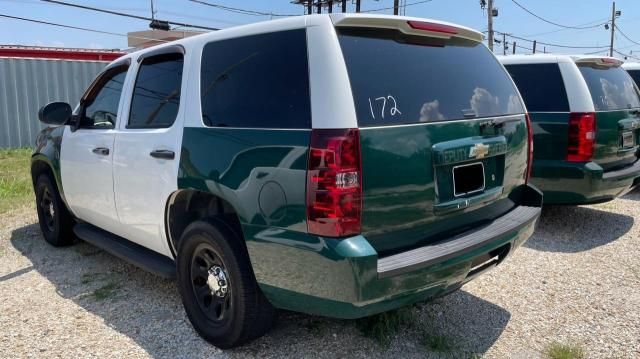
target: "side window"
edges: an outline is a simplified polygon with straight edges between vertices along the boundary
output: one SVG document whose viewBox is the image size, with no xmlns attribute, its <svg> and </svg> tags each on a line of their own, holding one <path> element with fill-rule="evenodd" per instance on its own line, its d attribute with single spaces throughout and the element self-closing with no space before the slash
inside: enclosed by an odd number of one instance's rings
<svg viewBox="0 0 640 359">
<path fill-rule="evenodd" d="M 637 86 L 640 87 L 640 70 L 627 70 L 627 71 L 633 79 Z"/>
<path fill-rule="evenodd" d="M 127 128 L 163 128 L 170 127 L 176 119 L 180 101 L 183 67 L 183 55 L 179 53 L 171 53 L 145 58 L 140 65 L 135 83 Z"/>
<path fill-rule="evenodd" d="M 542 64 L 507 65 L 505 66 L 516 84 L 524 100 L 528 111 L 533 112 L 570 112 L 567 94 L 563 79 L 558 64 L 554 63 L 544 63 Z"/>
<path fill-rule="evenodd" d="M 107 129 L 115 127 L 121 94 L 128 67 L 126 66 L 121 66 L 107 72 L 98 81 L 96 86 L 86 99 L 83 108 L 83 112 L 80 123 L 80 128 L 99 129 Z"/>
<path fill-rule="evenodd" d="M 265 128 L 309 128 L 311 123 L 306 37 L 306 30 L 300 29 L 244 37 L 213 42 L 206 45 L 203 50 L 201 70 L 201 94 L 203 123 L 207 126 Z"/>
</svg>

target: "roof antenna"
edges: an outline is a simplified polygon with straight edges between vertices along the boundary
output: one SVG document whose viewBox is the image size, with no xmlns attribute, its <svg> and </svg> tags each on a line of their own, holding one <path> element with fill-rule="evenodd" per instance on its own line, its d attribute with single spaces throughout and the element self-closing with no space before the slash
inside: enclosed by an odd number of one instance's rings
<svg viewBox="0 0 640 359">
<path fill-rule="evenodd" d="M 154 1 L 152 0 L 150 0 L 151 6 L 151 15 L 152 21 L 155 20 L 155 14 L 154 5 Z"/>
</svg>

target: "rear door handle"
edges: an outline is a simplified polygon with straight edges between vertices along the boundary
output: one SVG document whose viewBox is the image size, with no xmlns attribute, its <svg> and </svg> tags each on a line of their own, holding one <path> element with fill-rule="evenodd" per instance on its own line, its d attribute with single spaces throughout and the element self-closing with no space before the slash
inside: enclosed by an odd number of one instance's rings
<svg viewBox="0 0 640 359">
<path fill-rule="evenodd" d="M 150 153 L 150 156 L 155 158 L 162 159 L 172 160 L 175 158 L 175 154 L 173 151 L 169 150 L 155 150 Z"/>
<path fill-rule="evenodd" d="M 108 148 L 102 147 L 97 147 L 92 150 L 92 152 L 99 155 L 108 156 L 110 151 L 109 150 Z"/>
</svg>

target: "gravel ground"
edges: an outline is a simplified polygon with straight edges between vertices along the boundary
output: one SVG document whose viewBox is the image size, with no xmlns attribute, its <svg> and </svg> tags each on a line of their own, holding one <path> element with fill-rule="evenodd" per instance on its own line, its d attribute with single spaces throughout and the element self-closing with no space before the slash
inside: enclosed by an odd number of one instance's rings
<svg viewBox="0 0 640 359">
<path fill-rule="evenodd" d="M 594 206 L 545 208 L 536 234 L 502 265 L 449 296 L 411 307 L 412 323 L 404 326 L 387 347 L 361 335 L 353 321 L 334 320 L 281 311 L 276 327 L 263 338 L 236 350 L 221 351 L 201 340 L 188 324 L 174 282 L 159 279 L 83 242 L 61 250 L 49 246 L 42 240 L 33 210 L 17 210 L 0 216 L 0 357 L 285 357 L 446 357 L 529 358 L 544 357 L 545 350 L 553 342 L 580 345 L 590 358 L 640 358 L 640 220 L 640 190 L 612 202 Z M 424 345 L 425 333 L 444 340 L 451 348 L 437 356 Z"/>
</svg>

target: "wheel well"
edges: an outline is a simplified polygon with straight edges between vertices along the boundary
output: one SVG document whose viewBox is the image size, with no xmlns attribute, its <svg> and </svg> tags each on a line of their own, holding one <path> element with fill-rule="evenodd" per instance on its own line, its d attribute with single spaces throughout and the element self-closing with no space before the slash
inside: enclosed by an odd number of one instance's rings
<svg viewBox="0 0 640 359">
<path fill-rule="evenodd" d="M 166 213 L 167 234 L 171 250 L 176 255 L 179 240 L 183 232 L 190 223 L 197 220 L 216 217 L 223 217 L 224 219 L 241 238 L 242 234 L 239 218 L 235 210 L 228 202 L 221 198 L 212 194 L 195 190 L 182 190 L 173 194 L 168 202 Z"/>
<path fill-rule="evenodd" d="M 31 175 L 34 186 L 36 182 L 38 177 L 43 174 L 48 174 L 54 182 L 55 178 L 53 172 L 51 168 L 46 162 L 41 160 L 37 160 L 32 163 L 31 168 Z"/>
</svg>

